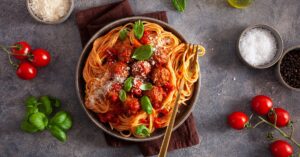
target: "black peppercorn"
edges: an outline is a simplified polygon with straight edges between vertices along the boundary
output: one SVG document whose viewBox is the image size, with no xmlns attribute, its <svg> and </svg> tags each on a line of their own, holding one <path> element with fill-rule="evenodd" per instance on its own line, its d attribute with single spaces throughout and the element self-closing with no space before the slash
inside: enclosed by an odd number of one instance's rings
<svg viewBox="0 0 300 157">
<path fill-rule="evenodd" d="M 283 58 L 280 67 L 280 72 L 285 82 L 292 87 L 296 88 L 300 88 L 300 49 L 296 49 L 287 53 Z"/>
</svg>

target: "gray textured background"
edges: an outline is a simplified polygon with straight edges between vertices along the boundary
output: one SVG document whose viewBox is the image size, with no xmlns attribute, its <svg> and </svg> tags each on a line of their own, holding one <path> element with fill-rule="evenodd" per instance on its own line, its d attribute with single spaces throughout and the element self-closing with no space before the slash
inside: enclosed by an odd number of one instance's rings
<svg viewBox="0 0 300 157">
<path fill-rule="evenodd" d="M 164 10 L 168 11 L 169 23 L 185 35 L 191 42 L 204 44 L 207 49 L 207 54 L 201 60 L 203 85 L 201 89 L 201 94 L 194 112 L 197 123 L 197 127 L 202 137 L 202 143 L 196 146 L 171 152 L 169 156 L 180 157 L 185 156 L 196 157 L 270 157 L 267 147 L 268 143 L 264 137 L 267 130 L 263 127 L 253 130 L 241 132 L 236 132 L 228 128 L 225 122 L 225 116 L 234 110 L 241 110 L 249 113 L 249 101 L 255 94 L 266 94 L 271 96 L 274 100 L 275 105 L 280 105 L 290 111 L 294 120 L 300 120 L 300 93 L 292 92 L 281 85 L 275 77 L 274 68 L 263 70 L 255 70 L 247 67 L 239 60 L 236 54 L 235 43 L 240 33 L 246 26 L 257 23 L 268 24 L 278 29 L 282 36 L 286 48 L 300 43 L 300 0 L 258 0 L 250 7 L 245 10 L 231 9 L 224 0 L 189 0 L 187 10 L 181 14 L 174 11 L 169 0 L 131 0 L 132 7 L 135 13 L 143 13 Z M 76 27 L 74 13 L 81 9 L 108 3 L 110 0 L 76 0 L 74 12 L 65 23 L 58 25 L 45 25 L 38 23 L 32 19 L 26 9 L 24 0 L 1 0 L 0 7 L 0 43 L 8 45 L 20 40 L 26 40 L 35 47 L 43 47 L 51 52 L 53 60 L 49 66 L 40 70 L 37 78 L 31 81 L 24 81 L 17 78 L 15 71 L 9 64 L 5 53 L 0 52 L 0 156 L 31 156 L 123 156 L 141 156 L 136 146 L 131 146 L 124 148 L 112 148 L 107 146 L 101 131 L 88 119 L 77 100 L 74 83 L 75 73 L 75 66 L 81 51 L 80 37 Z M 68 142 L 60 143 L 47 132 L 40 133 L 32 135 L 21 132 L 19 126 L 25 110 L 23 100 L 30 95 L 38 95 L 50 94 L 61 99 L 65 110 L 70 111 L 74 118 L 74 125 L 68 134 Z M 300 141 L 300 124 L 296 124 L 297 128 L 296 138 Z"/>
</svg>

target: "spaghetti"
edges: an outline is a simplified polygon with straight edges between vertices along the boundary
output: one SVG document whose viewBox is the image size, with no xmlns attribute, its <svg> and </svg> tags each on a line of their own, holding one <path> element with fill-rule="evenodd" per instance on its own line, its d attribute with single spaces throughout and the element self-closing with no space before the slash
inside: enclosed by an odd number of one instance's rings
<svg viewBox="0 0 300 157">
<path fill-rule="evenodd" d="M 173 34 L 165 30 L 157 24 L 143 21 L 142 24 L 143 31 L 142 38 L 138 39 L 135 33 L 136 23 L 130 23 L 113 29 L 105 35 L 100 37 L 94 41 L 92 49 L 88 57 L 83 71 L 83 75 L 86 85 L 85 106 L 97 114 L 101 122 L 110 124 L 111 129 L 118 130 L 122 136 L 134 136 L 140 138 L 148 136 L 157 129 L 162 128 L 167 126 L 174 106 L 179 84 L 183 81 L 184 87 L 180 94 L 179 103 L 186 105 L 187 100 L 191 99 L 194 89 L 194 83 L 198 80 L 200 68 L 197 59 L 196 64 L 190 64 L 197 55 L 188 50 L 188 45 L 182 42 Z M 201 46 L 201 53 L 204 54 L 205 49 Z M 147 59 L 138 57 L 144 57 L 148 55 Z"/>
</svg>

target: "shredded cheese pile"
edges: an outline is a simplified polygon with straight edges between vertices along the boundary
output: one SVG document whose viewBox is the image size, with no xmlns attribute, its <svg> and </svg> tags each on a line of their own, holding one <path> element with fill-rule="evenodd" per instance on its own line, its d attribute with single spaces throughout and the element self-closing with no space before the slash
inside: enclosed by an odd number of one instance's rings
<svg viewBox="0 0 300 157">
<path fill-rule="evenodd" d="M 53 22 L 58 20 L 65 16 L 68 12 L 70 8 L 71 5 L 70 0 L 30 0 L 29 3 L 29 5 L 35 15 L 38 16 L 41 20 L 49 22 Z"/>
</svg>

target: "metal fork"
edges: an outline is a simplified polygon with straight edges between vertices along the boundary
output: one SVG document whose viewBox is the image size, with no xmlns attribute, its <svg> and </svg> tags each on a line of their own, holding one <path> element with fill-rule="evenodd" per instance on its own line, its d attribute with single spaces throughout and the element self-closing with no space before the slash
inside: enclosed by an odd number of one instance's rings
<svg viewBox="0 0 300 157">
<path fill-rule="evenodd" d="M 179 101 L 181 90 L 182 90 L 184 85 L 183 81 L 181 81 L 179 87 L 178 92 L 176 98 L 175 104 L 171 117 L 169 124 L 167 127 L 160 150 L 159 155 L 157 156 L 162 157 L 166 157 L 169 144 L 170 139 L 172 134 L 172 132 L 174 125 L 175 121 L 179 106 Z M 191 44 L 187 44 L 187 48 L 186 51 L 191 51 L 195 54 L 193 60 L 191 64 L 193 64 L 193 65 L 197 62 L 199 49 L 199 45 Z M 202 53 L 201 51 L 202 54 L 199 55 L 204 55 L 203 51 Z"/>
</svg>

